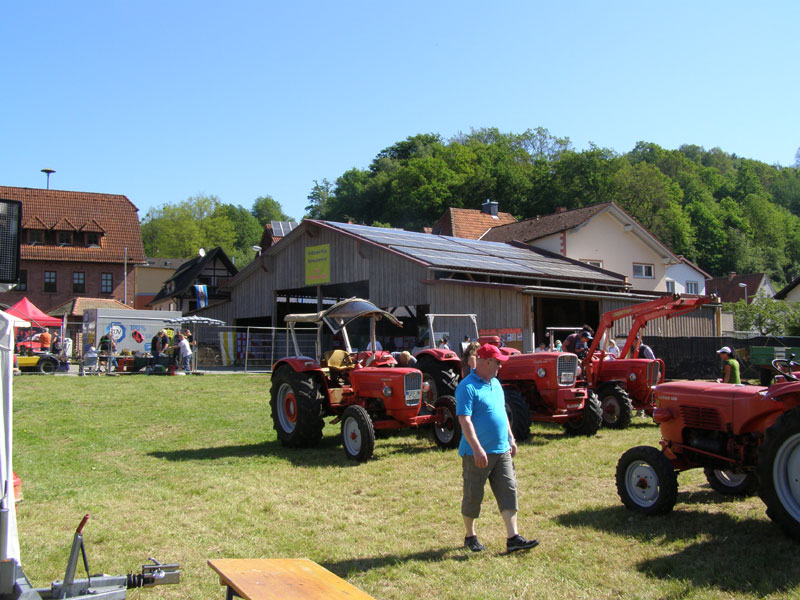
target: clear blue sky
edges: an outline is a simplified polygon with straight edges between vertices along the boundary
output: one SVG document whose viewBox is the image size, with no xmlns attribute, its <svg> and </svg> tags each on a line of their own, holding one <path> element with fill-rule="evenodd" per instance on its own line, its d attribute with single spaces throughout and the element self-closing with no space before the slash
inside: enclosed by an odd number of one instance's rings
<svg viewBox="0 0 800 600">
<path fill-rule="evenodd" d="M 381 149 L 417 133 L 436 132 L 447 138 L 472 128 L 495 127 L 508 133 L 543 126 L 556 136 L 568 136 L 579 150 L 591 142 L 624 153 L 642 139 L 672 149 L 688 142 L 768 162 L 792 166 L 800 141 L 800 2 L 672 1 L 590 2 L 416 1 L 229 1 L 8 0 L 0 9 L 2 96 L 0 100 L 0 185 L 46 187 L 42 167 L 55 168 L 51 188 L 124 194 L 137 205 L 143 218 L 149 208 L 180 201 L 202 192 L 249 209 L 257 196 L 271 194 L 291 217 L 301 218 L 314 179 L 334 179 L 351 167 L 365 168 Z"/>
</svg>

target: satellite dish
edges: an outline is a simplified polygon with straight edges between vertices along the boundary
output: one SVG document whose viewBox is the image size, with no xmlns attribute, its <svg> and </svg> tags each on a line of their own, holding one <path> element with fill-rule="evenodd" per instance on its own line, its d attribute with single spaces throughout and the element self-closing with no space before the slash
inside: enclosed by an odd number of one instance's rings
<svg viewBox="0 0 800 600">
<path fill-rule="evenodd" d="M 198 252 L 200 257 L 204 257 L 206 253 L 206 251 L 201 247 Z"/>
</svg>

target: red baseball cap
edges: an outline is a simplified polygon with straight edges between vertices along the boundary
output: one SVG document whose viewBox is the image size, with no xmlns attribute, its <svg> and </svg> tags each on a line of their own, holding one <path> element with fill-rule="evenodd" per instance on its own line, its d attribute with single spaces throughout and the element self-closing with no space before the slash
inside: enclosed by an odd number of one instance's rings
<svg viewBox="0 0 800 600">
<path fill-rule="evenodd" d="M 494 358 L 502 362 L 507 361 L 509 357 L 501 352 L 497 346 L 487 343 L 478 348 L 476 354 L 477 358 L 486 359 L 490 359 Z"/>
</svg>

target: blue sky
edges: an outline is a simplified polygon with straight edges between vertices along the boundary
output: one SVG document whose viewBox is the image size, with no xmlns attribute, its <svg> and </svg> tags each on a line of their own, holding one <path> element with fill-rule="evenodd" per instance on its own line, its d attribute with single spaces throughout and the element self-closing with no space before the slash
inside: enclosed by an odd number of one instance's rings
<svg viewBox="0 0 800 600">
<path fill-rule="evenodd" d="M 443 1 L 365 2 L 149 1 L 80 0 L 76 2 L 6 1 L 0 9 L 2 96 L 0 103 L 0 185 L 46 187 L 42 167 L 52 167 L 51 188 L 125 194 L 140 210 L 140 218 L 151 208 L 206 193 L 249 209 L 258 196 L 271 194 L 291 217 L 301 218 L 314 180 L 334 179 L 351 167 L 365 168 L 380 150 L 413 134 L 435 132 L 447 138 L 472 128 L 495 127 L 510 133 L 543 126 L 556 136 L 568 136 L 579 150 L 593 143 L 624 153 L 642 139 L 673 149 L 688 142 L 775 164 L 792 165 L 800 142 L 800 44 L 800 2 L 507 2 Z"/>
</svg>

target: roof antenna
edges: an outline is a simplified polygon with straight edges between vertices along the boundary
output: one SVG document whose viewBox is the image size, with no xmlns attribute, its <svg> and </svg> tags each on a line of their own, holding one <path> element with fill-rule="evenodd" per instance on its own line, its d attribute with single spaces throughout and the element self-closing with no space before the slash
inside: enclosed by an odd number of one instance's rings
<svg viewBox="0 0 800 600">
<path fill-rule="evenodd" d="M 44 168 L 40 170 L 47 175 L 47 188 L 49 191 L 49 182 L 50 176 L 51 174 L 57 172 L 51 168 Z"/>
</svg>

